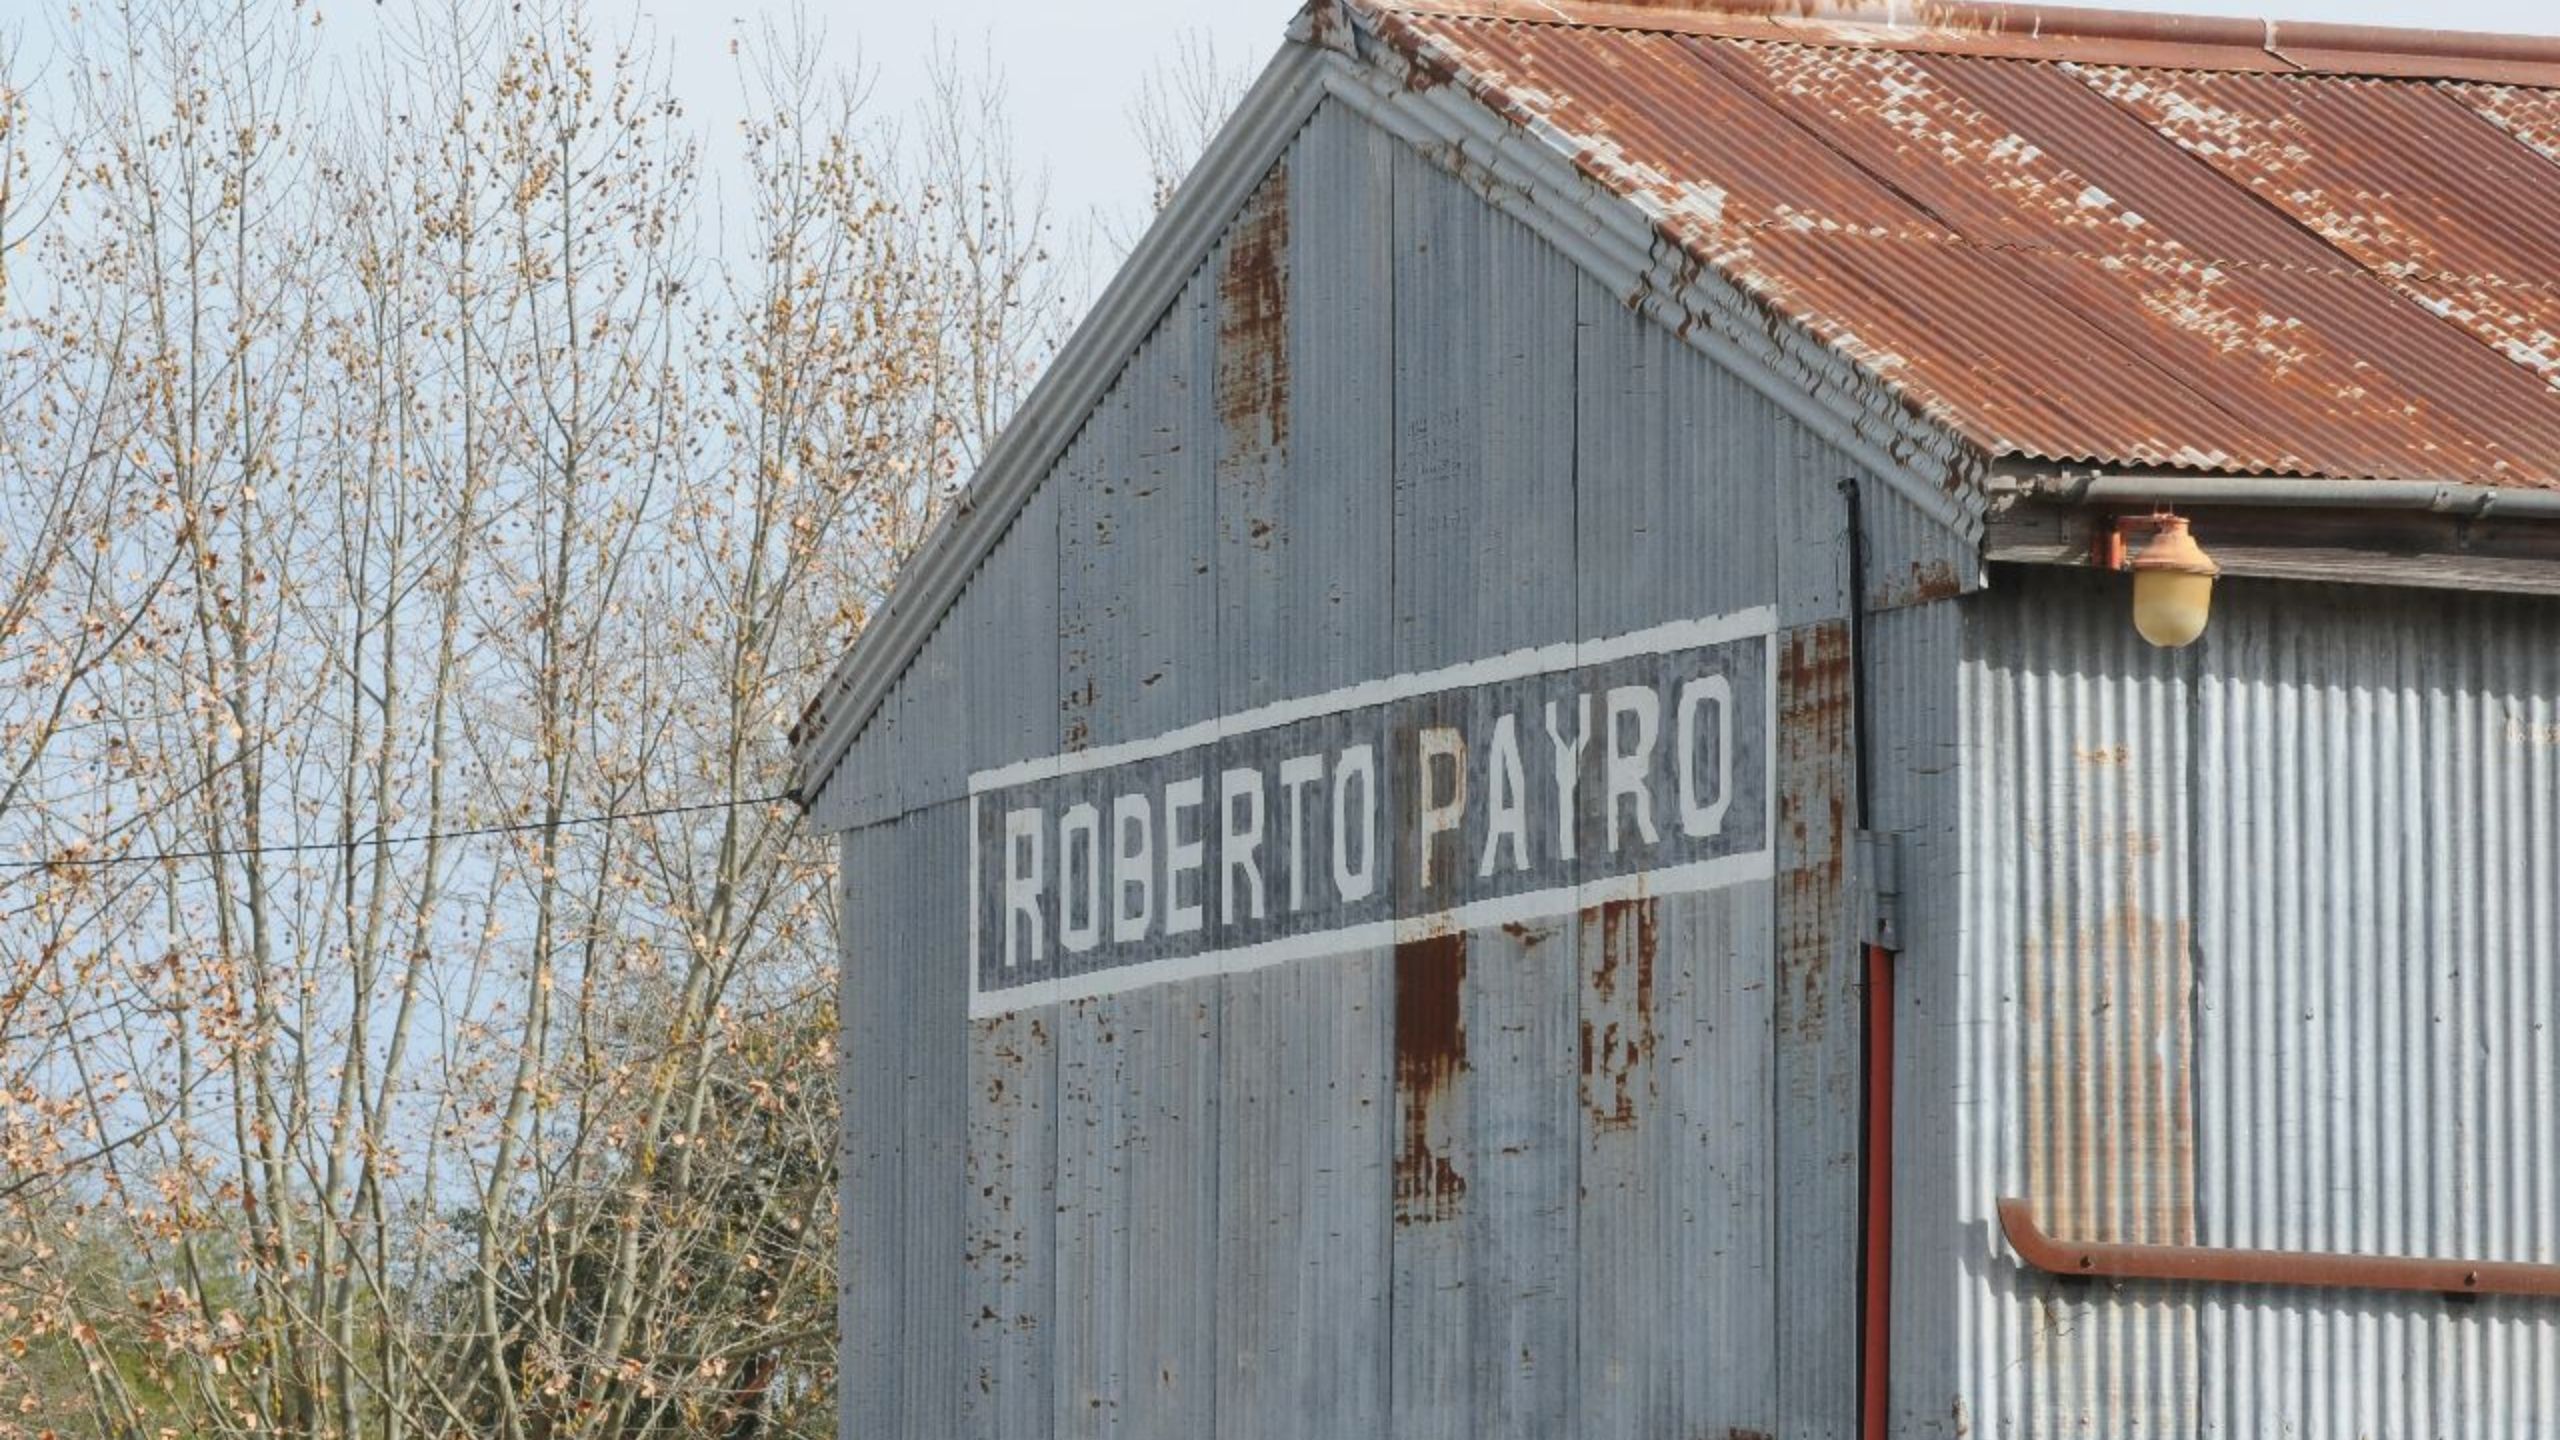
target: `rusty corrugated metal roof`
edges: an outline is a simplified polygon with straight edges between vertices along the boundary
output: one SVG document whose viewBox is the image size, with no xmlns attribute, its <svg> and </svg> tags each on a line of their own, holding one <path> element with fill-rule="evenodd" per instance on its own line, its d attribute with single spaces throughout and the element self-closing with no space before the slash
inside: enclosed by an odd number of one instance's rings
<svg viewBox="0 0 2560 1440">
<path fill-rule="evenodd" d="M 2560 486 L 2560 42 L 1979 5 L 1752 0 L 1635 7 L 1538 0 L 1352 0 L 1354 11 L 1411 63 L 1415 83 L 1455 83 L 1572 154 L 1586 175 L 1634 199 L 1680 247 L 1997 457 L 2241 473 Z"/>
</svg>

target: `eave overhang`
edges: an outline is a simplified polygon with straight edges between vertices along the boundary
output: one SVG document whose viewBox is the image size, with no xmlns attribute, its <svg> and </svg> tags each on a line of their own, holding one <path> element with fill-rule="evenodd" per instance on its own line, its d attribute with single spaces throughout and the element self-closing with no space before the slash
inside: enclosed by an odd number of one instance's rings
<svg viewBox="0 0 2560 1440">
<path fill-rule="evenodd" d="M 2229 577 L 2560 595 L 2560 492 L 2422 481 L 2301 479 L 2013 465 L 1996 468 L 1985 481 L 1989 500 L 1983 543 L 1984 560 L 1995 563 L 2096 567 L 2117 517 L 2169 508 L 2191 518 L 2195 536 Z"/>
</svg>

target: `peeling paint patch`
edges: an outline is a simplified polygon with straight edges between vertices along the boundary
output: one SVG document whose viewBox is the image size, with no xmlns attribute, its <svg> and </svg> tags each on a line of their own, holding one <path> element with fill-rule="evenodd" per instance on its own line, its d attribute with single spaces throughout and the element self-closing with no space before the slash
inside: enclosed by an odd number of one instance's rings
<svg viewBox="0 0 2560 1440">
<path fill-rule="evenodd" d="M 1780 872 L 1779 1018 L 1803 1040 L 1817 1042 L 1833 1019 L 1832 1002 L 1843 981 L 1833 970 L 1849 958 L 1839 940 L 1839 902 L 1844 871 L 1846 807 L 1849 783 L 1848 736 L 1851 703 L 1849 638 L 1845 622 L 1832 621 L 1787 631 L 1781 644 L 1779 701 L 1780 773 L 1791 778 L 1782 788 L 1779 814 L 1781 853 L 1795 859 Z"/>
<path fill-rule="evenodd" d="M 1868 605 L 1874 609 L 1895 609 L 1959 596 L 1966 592 L 1963 581 L 1952 562 L 1942 559 L 1912 560 L 1901 572 L 1887 572 L 1874 577 L 1869 586 Z"/>
<path fill-rule="evenodd" d="M 1649 1069 L 1657 1046 L 1655 987 L 1658 939 L 1658 899 L 1642 898 L 1606 904 L 1581 916 L 1586 932 L 1596 930 L 1601 938 L 1587 985 L 1585 1012 L 1580 1024 L 1580 1100 L 1595 1133 L 1634 1128 L 1639 1116 L 1639 1097 L 1650 1100 L 1655 1092 Z"/>
<path fill-rule="evenodd" d="M 1452 1219 L 1460 1210 L 1468 1182 L 1455 1163 L 1456 1123 L 1451 1111 L 1458 1080 L 1469 1068 L 1463 1001 L 1468 946 L 1464 932 L 1451 932 L 1401 943 L 1396 948 L 1394 1034 L 1396 1082 L 1401 1124 L 1393 1175 L 1394 1219 L 1399 1226 Z"/>
<path fill-rule="evenodd" d="M 1276 456 L 1286 446 L 1290 424 L 1291 365 L 1289 323 L 1289 175 L 1285 165 L 1274 169 L 1254 192 L 1224 242 L 1218 280 L 1218 321 L 1214 395 L 1228 464 Z"/>
</svg>

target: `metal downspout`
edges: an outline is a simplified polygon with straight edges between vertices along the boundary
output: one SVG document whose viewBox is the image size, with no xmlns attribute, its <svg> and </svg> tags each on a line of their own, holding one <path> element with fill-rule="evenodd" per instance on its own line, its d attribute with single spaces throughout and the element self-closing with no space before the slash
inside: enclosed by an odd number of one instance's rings
<svg viewBox="0 0 2560 1440">
<path fill-rule="evenodd" d="M 1862 1006 L 1861 1082 L 1862 1112 L 1860 1163 L 1857 1380 L 1859 1433 L 1863 1440 L 1886 1440 L 1890 1373 L 1894 1083 L 1894 951 L 1868 937 L 1861 944 Z M 1872 771 L 1865 673 L 1866 549 L 1860 490 L 1854 477 L 1839 482 L 1846 508 L 1849 584 L 1848 610 L 1852 790 L 1851 833 L 1836 837 L 1843 846 L 1858 845 L 1871 819 Z"/>
</svg>

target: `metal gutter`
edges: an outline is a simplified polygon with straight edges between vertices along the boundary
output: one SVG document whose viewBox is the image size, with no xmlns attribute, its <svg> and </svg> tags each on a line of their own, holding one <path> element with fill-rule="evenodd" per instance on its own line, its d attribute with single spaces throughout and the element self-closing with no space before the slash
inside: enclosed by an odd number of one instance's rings
<svg viewBox="0 0 2560 1440">
<path fill-rule="evenodd" d="M 2560 520 L 2560 491 L 2417 481 L 2317 479 L 2077 472 L 2041 473 L 1995 472 L 1988 485 L 1994 499 L 2007 496 L 2073 505 L 2214 505 L 2415 511 L 2476 517 Z"/>
</svg>

